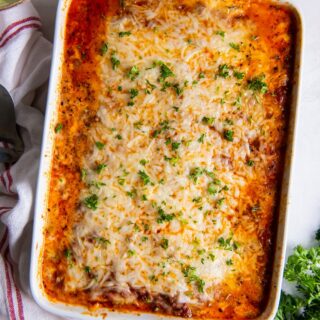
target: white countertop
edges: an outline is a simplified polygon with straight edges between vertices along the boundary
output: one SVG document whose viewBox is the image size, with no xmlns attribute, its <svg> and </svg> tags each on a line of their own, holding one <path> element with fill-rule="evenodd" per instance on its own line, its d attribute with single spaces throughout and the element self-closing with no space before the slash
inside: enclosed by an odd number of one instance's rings
<svg viewBox="0 0 320 320">
<path fill-rule="evenodd" d="M 301 96 L 299 108 L 299 117 L 297 129 L 297 135 L 292 178 L 292 191 L 290 199 L 289 212 L 288 237 L 288 254 L 298 243 L 307 246 L 311 244 L 314 237 L 314 233 L 320 226 L 320 0 L 291 0 L 290 2 L 300 11 L 303 21 L 303 58 L 301 84 Z M 45 36 L 52 41 L 54 27 L 54 23 L 57 0 L 32 0 L 40 13 L 43 23 Z"/>
</svg>

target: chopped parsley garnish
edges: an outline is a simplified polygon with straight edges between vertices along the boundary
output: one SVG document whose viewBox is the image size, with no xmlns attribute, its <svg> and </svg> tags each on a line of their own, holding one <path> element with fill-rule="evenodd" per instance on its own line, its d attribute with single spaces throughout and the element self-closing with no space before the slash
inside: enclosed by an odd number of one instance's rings
<svg viewBox="0 0 320 320">
<path fill-rule="evenodd" d="M 244 78 L 245 74 L 244 72 L 234 71 L 233 74 L 236 79 L 240 80 Z"/>
<path fill-rule="evenodd" d="M 105 147 L 105 144 L 101 142 L 97 141 L 96 140 L 95 144 L 98 149 L 101 150 Z"/>
<path fill-rule="evenodd" d="M 118 87 L 118 91 L 122 91 L 123 87 L 122 89 L 122 86 L 119 85 Z"/>
<path fill-rule="evenodd" d="M 141 239 L 142 242 L 146 242 L 148 239 L 148 237 L 147 236 L 143 236 Z"/>
<path fill-rule="evenodd" d="M 105 164 L 98 164 L 95 170 L 99 175 L 103 170 L 104 169 L 108 166 Z"/>
<path fill-rule="evenodd" d="M 226 261 L 226 265 L 230 266 L 234 264 L 233 263 L 232 259 L 227 259 Z"/>
<path fill-rule="evenodd" d="M 220 36 L 224 39 L 225 35 L 225 32 L 220 30 L 216 31 L 216 34 Z"/>
<path fill-rule="evenodd" d="M 144 124 L 143 123 L 142 121 L 137 121 L 139 122 L 136 122 L 133 124 L 135 129 L 139 129 L 138 130 L 142 128 L 140 127 Z"/>
<path fill-rule="evenodd" d="M 55 129 L 55 133 L 59 133 L 63 128 L 63 124 L 62 123 L 58 123 L 55 128 L 54 131 Z"/>
<path fill-rule="evenodd" d="M 96 194 L 92 194 L 94 195 L 89 196 L 84 199 L 84 203 L 87 208 L 94 210 L 96 210 L 98 205 L 98 196 Z"/>
<path fill-rule="evenodd" d="M 193 198 L 192 201 L 192 202 L 197 203 L 201 203 L 202 199 L 202 197 L 195 197 L 197 198 Z"/>
<path fill-rule="evenodd" d="M 164 80 L 169 77 L 173 77 L 175 76 L 173 72 L 171 70 L 165 63 L 161 62 L 159 62 L 160 66 L 160 79 L 159 77 L 160 82 L 166 81 Z"/>
<path fill-rule="evenodd" d="M 204 170 L 199 167 L 194 167 L 196 168 L 191 169 L 189 174 L 189 178 L 193 180 L 194 183 L 197 183 L 199 177 L 203 174 Z"/>
<path fill-rule="evenodd" d="M 160 127 L 160 128 L 153 131 L 152 136 L 154 138 L 155 138 L 160 134 L 165 131 L 166 131 L 170 129 L 169 125 L 169 121 L 167 120 L 162 121 L 159 125 Z"/>
<path fill-rule="evenodd" d="M 148 161 L 144 159 L 142 159 L 138 162 L 142 165 L 145 166 L 146 165 Z"/>
<path fill-rule="evenodd" d="M 212 261 L 216 260 L 215 259 L 215 255 L 213 253 L 209 253 L 208 255 L 208 259 L 210 259 Z"/>
<path fill-rule="evenodd" d="M 111 59 L 112 69 L 115 70 L 117 69 L 120 64 L 120 60 L 117 57 L 115 52 L 114 51 L 111 55 Z"/>
<path fill-rule="evenodd" d="M 98 244 L 105 245 L 111 244 L 111 242 L 107 239 L 103 237 L 96 237 L 95 240 Z"/>
<path fill-rule="evenodd" d="M 174 84 L 172 87 L 178 96 L 180 96 L 183 92 L 183 88 L 178 85 L 180 84 Z"/>
<path fill-rule="evenodd" d="M 221 206 L 225 200 L 225 198 L 219 198 L 221 199 L 217 200 L 217 206 Z"/>
<path fill-rule="evenodd" d="M 168 249 L 169 245 L 169 243 L 168 239 L 164 238 L 161 240 L 160 246 L 164 249 Z"/>
<path fill-rule="evenodd" d="M 130 100 L 127 105 L 131 107 L 132 106 L 134 106 L 134 101 L 132 100 Z"/>
<path fill-rule="evenodd" d="M 134 250 L 130 250 L 130 248 L 127 253 L 130 258 L 132 256 L 135 255 L 136 252 Z"/>
<path fill-rule="evenodd" d="M 201 135 L 198 139 L 197 141 L 200 143 L 204 143 L 205 134 L 201 134 Z"/>
<path fill-rule="evenodd" d="M 218 76 L 225 78 L 227 78 L 229 75 L 229 70 L 230 72 L 228 65 L 226 64 L 222 64 L 224 65 L 219 65 L 218 70 Z"/>
<path fill-rule="evenodd" d="M 204 291 L 205 282 L 200 277 L 196 275 L 196 268 L 191 266 L 183 266 L 182 268 L 182 272 L 185 278 L 187 278 L 188 283 L 192 283 L 191 282 L 195 283 L 196 286 L 199 292 L 199 293 L 203 293 Z"/>
<path fill-rule="evenodd" d="M 141 170 L 139 170 L 138 174 L 143 182 L 144 185 L 147 185 L 151 183 L 150 177 L 147 175 L 145 171 Z"/>
<path fill-rule="evenodd" d="M 251 160 L 248 160 L 246 164 L 250 167 L 254 166 L 254 161 L 250 159 Z"/>
<path fill-rule="evenodd" d="M 205 76 L 204 72 L 200 72 L 198 76 L 199 79 L 201 79 L 205 78 Z"/>
<path fill-rule="evenodd" d="M 230 45 L 229 46 L 233 49 L 237 51 L 240 51 L 240 45 L 232 42 L 228 44 Z"/>
<path fill-rule="evenodd" d="M 134 80 L 139 76 L 140 72 L 137 66 L 134 66 L 129 70 L 128 75 L 129 79 L 132 81 Z"/>
<path fill-rule="evenodd" d="M 84 180 L 86 178 L 87 174 L 87 170 L 85 169 L 81 169 L 80 176 L 81 174 L 81 180 Z"/>
<path fill-rule="evenodd" d="M 84 270 L 86 273 L 90 273 L 91 271 L 90 267 L 89 266 L 85 266 L 84 269 Z"/>
<path fill-rule="evenodd" d="M 137 190 L 136 189 L 132 189 L 132 191 L 127 191 L 127 193 L 126 193 L 129 197 L 134 198 L 135 198 L 137 194 Z"/>
<path fill-rule="evenodd" d="M 129 90 L 130 95 L 130 99 L 132 99 L 136 97 L 139 93 L 140 92 L 136 89 L 133 88 Z"/>
<path fill-rule="evenodd" d="M 180 142 L 172 142 L 172 146 L 171 144 L 172 150 L 176 151 L 174 150 L 178 150 L 181 144 Z"/>
<path fill-rule="evenodd" d="M 174 214 L 166 214 L 162 208 L 158 208 L 158 216 L 157 223 L 161 224 L 161 223 L 165 222 L 169 222 L 173 220 L 174 216 Z"/>
<path fill-rule="evenodd" d="M 226 239 L 222 237 L 221 236 L 218 240 L 219 247 L 225 250 L 231 251 L 236 250 L 238 249 L 239 245 L 237 242 L 233 241 L 232 236 Z"/>
<path fill-rule="evenodd" d="M 177 157 L 170 157 L 164 156 L 164 160 L 170 163 L 171 165 L 175 166 L 178 162 L 179 158 Z"/>
<path fill-rule="evenodd" d="M 122 140 L 122 136 L 119 134 L 118 133 L 115 137 L 116 139 L 121 140 Z"/>
<path fill-rule="evenodd" d="M 108 50 L 108 43 L 103 43 L 101 47 L 100 48 L 100 55 L 102 56 L 106 54 Z"/>
<path fill-rule="evenodd" d="M 68 248 L 67 247 L 64 251 L 64 255 L 67 259 L 71 258 L 72 253 L 70 249 Z"/>
<path fill-rule="evenodd" d="M 147 201 L 148 200 L 146 195 L 144 193 L 141 198 L 142 201 Z"/>
<path fill-rule="evenodd" d="M 119 34 L 119 38 L 120 37 L 130 36 L 131 34 L 131 32 L 129 31 L 124 31 L 117 33 Z"/>
<path fill-rule="evenodd" d="M 208 184 L 208 186 L 207 190 L 210 195 L 216 195 L 218 193 L 218 189 L 215 183 L 213 182 L 212 182 Z"/>
<path fill-rule="evenodd" d="M 226 140 L 232 142 L 233 140 L 234 132 L 231 130 L 224 130 L 223 135 Z"/>
<path fill-rule="evenodd" d="M 215 118 L 213 117 L 203 117 L 202 119 L 202 123 L 205 124 L 210 125 L 208 126 L 212 126 L 215 120 Z"/>
<path fill-rule="evenodd" d="M 118 181 L 119 185 L 123 186 L 125 183 L 125 179 L 123 178 L 118 178 Z"/>
<path fill-rule="evenodd" d="M 179 107 L 175 106 L 171 107 L 177 112 L 179 111 Z"/>
<path fill-rule="evenodd" d="M 248 87 L 250 90 L 264 94 L 268 91 L 268 87 L 266 83 L 267 82 L 264 82 L 265 77 L 263 74 L 257 77 L 251 78 L 253 79 L 248 80 Z"/>
</svg>

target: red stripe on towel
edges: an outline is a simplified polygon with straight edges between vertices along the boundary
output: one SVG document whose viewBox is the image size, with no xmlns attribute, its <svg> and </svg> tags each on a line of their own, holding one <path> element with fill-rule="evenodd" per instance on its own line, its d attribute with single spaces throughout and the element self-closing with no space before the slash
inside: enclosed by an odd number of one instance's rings
<svg viewBox="0 0 320 320">
<path fill-rule="evenodd" d="M 9 310 L 9 314 L 10 320 L 16 320 L 16 318 L 13 301 L 12 290 L 10 277 L 9 273 L 9 269 L 6 261 L 3 254 L 0 255 L 2 255 L 4 264 L 6 281 L 6 295 L 8 303 Z M 8 229 L 6 228 L 5 234 L 1 242 L 0 248 L 1 252 L 7 239 L 8 233 Z"/>
<path fill-rule="evenodd" d="M 31 17 L 26 18 L 15 22 L 9 25 L 3 32 L 0 37 L 0 42 L 1 42 L 7 33 L 15 27 L 23 23 L 31 21 L 39 21 L 40 23 L 40 19 L 39 18 L 35 16 L 31 16 Z"/>
<path fill-rule="evenodd" d="M 14 37 L 20 32 L 25 29 L 32 28 L 36 29 L 40 29 L 41 25 L 38 23 L 33 23 L 21 27 L 15 31 L 15 32 L 10 35 L 0 44 L 0 48 L 1 48 L 6 45 L 6 43 Z"/>
<path fill-rule="evenodd" d="M 13 263 L 9 253 L 9 247 L 7 247 L 6 250 L 6 259 L 8 263 L 10 268 L 9 271 L 11 271 L 11 276 L 16 294 L 17 301 L 18 307 L 18 315 L 20 320 L 24 320 L 24 317 L 23 304 L 20 290 L 14 278 L 14 274 Z"/>
</svg>

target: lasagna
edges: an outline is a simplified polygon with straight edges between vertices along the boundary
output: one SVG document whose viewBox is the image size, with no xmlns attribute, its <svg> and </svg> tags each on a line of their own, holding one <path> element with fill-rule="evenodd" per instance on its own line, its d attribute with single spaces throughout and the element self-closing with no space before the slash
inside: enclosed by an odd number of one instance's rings
<svg viewBox="0 0 320 320">
<path fill-rule="evenodd" d="M 193 318 L 220 319 L 250 319 L 258 317 L 263 311 L 268 294 L 273 253 L 274 232 L 284 152 L 291 76 L 294 18 L 290 8 L 267 0 L 108 0 L 71 0 L 68 12 L 57 121 L 54 125 L 55 136 L 41 272 L 43 287 L 50 300 L 87 307 L 91 310 L 107 308 L 121 311 L 148 312 Z"/>
</svg>

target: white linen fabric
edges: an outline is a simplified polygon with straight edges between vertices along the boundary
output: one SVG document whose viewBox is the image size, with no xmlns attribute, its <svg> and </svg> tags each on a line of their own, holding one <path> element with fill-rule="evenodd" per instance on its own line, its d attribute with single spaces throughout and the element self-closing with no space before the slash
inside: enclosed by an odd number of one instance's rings
<svg viewBox="0 0 320 320">
<path fill-rule="evenodd" d="M 10 93 L 15 104 L 16 118 L 25 146 L 24 154 L 14 165 L 0 164 L 0 316 L 0 320 L 7 319 L 13 320 L 32 319 L 37 320 L 58 319 L 40 308 L 33 299 L 30 292 L 29 279 L 29 266 L 35 191 L 38 169 L 45 103 L 45 90 L 41 89 L 42 95 L 36 97 L 36 89 L 45 86 L 49 76 L 52 45 L 42 35 L 40 18 L 29 0 L 25 0 L 22 4 L 0 12 L 0 82 Z M 4 147 L 8 146 L 2 143 Z"/>
</svg>

